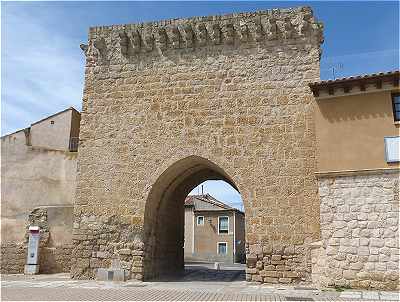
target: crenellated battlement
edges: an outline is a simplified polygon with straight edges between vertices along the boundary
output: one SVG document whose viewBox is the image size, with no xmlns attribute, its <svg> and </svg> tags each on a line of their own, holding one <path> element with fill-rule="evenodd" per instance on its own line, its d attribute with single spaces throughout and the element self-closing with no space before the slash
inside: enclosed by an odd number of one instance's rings
<svg viewBox="0 0 400 302">
<path fill-rule="evenodd" d="M 271 41 L 306 40 L 318 44 L 323 43 L 322 23 L 316 21 L 310 7 L 301 7 L 290 9 L 275 9 L 250 13 L 244 13 L 183 19 L 173 19 L 147 23 L 93 27 L 89 31 L 89 45 L 80 45 L 86 55 L 89 64 L 101 61 L 105 62 L 115 60 L 121 61 L 135 58 L 139 59 L 141 54 L 162 54 L 167 51 L 181 49 L 196 49 L 208 46 L 227 45 L 237 45 L 243 43 L 260 43 Z"/>
</svg>

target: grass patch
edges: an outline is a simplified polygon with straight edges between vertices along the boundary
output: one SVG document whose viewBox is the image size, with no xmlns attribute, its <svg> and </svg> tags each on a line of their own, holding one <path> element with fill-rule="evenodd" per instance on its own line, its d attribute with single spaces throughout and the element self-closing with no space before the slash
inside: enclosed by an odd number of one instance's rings
<svg viewBox="0 0 400 302">
<path fill-rule="evenodd" d="M 341 286 L 335 285 L 334 288 L 337 292 L 342 292 L 346 290 L 351 289 L 349 286 Z"/>
</svg>

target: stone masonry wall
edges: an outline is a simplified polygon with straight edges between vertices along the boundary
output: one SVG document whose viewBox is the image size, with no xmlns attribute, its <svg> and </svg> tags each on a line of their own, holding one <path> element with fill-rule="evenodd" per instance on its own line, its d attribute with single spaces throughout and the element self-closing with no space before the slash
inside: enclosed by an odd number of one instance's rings
<svg viewBox="0 0 400 302">
<path fill-rule="evenodd" d="M 71 256 L 73 248 L 72 243 L 68 244 L 68 242 L 54 242 L 51 237 L 52 233 L 52 226 L 48 224 L 48 207 L 40 207 L 32 210 L 28 217 L 25 228 L 25 241 L 19 243 L 7 242 L 1 244 L 1 273 L 6 274 L 23 273 L 27 255 L 27 245 L 29 238 L 28 226 L 40 226 L 39 260 L 39 273 L 50 273 L 69 272 L 71 268 Z"/>
<path fill-rule="evenodd" d="M 246 280 L 267 283 L 289 283 L 301 281 L 311 281 L 311 276 L 310 247 L 307 245 L 294 245 L 268 244 L 264 243 L 263 245 L 259 244 L 252 247 L 253 253 L 247 256 Z"/>
<path fill-rule="evenodd" d="M 91 216 L 87 217 L 82 215 L 78 222 L 74 222 L 74 233 L 73 240 L 74 246 L 72 262 L 71 275 L 73 276 L 85 274 L 84 276 L 88 278 L 94 278 L 93 270 L 90 275 L 86 275 L 84 268 L 89 267 L 94 269 L 110 267 L 113 259 L 118 259 L 122 269 L 127 271 L 127 278 L 142 279 L 143 267 L 142 261 L 143 253 L 143 243 L 141 240 L 141 230 L 136 226 L 120 221 L 114 216 L 106 217 L 108 216 L 99 217 Z"/>
<path fill-rule="evenodd" d="M 40 247 L 39 254 L 39 273 L 51 273 L 70 272 L 71 264 L 72 245 L 65 245 L 51 248 L 45 247 Z M 21 243 L 15 244 L 11 243 L 1 244 L 1 274 L 19 274 L 24 273 L 24 268 L 27 256 L 27 247 L 26 243 Z"/>
<path fill-rule="evenodd" d="M 23 243 L 7 243 L 1 245 L 1 274 L 12 274 L 23 273 L 27 255 L 26 252 L 26 245 Z"/>
<path fill-rule="evenodd" d="M 326 259 L 325 273 L 322 277 L 323 285 L 338 286 L 349 286 L 355 288 L 382 289 L 394 290 L 399 288 L 399 184 L 400 173 L 397 169 L 391 172 L 378 172 L 367 175 L 341 176 L 324 177 L 319 180 L 319 192 L 321 199 L 321 222 L 322 246 Z"/>
<path fill-rule="evenodd" d="M 65 273 L 69 273 L 71 269 L 71 257 L 73 248 L 72 244 L 70 245 L 66 245 L 54 247 L 45 247 L 41 248 L 39 257 L 40 273 L 59 273 L 63 272 Z"/>
<path fill-rule="evenodd" d="M 249 268 L 248 278 L 255 281 L 272 282 L 291 282 L 310 279 L 311 267 L 309 243 L 319 239 L 319 206 L 315 176 L 315 137 L 313 109 L 313 99 L 307 83 L 319 80 L 320 45 L 322 41 L 322 26 L 314 18 L 309 7 L 163 21 L 140 24 L 96 27 L 90 29 L 88 45 L 80 45 L 86 56 L 85 83 L 81 124 L 77 191 L 74 224 L 74 246 L 72 272 L 73 278 L 95 278 L 97 268 L 109 266 L 113 258 L 119 259 L 131 278 L 141 279 L 150 276 L 158 263 L 182 263 L 181 259 L 168 260 L 162 250 L 155 253 L 160 236 L 148 237 L 145 224 L 155 224 L 168 215 L 177 217 L 181 213 L 167 212 L 171 205 L 161 206 L 153 197 L 150 209 L 146 210 L 150 196 L 164 196 L 164 192 L 173 192 L 167 187 L 162 187 L 157 180 L 166 172 L 166 179 L 176 179 L 185 175 L 190 179 L 197 163 L 188 164 L 180 170 L 174 165 L 184 159 L 201 158 L 211 163 L 205 171 L 209 176 L 222 175 L 236 186 L 242 195 L 246 212 L 246 237 Z M 181 238 L 177 227 L 166 224 L 160 230 L 178 230 L 172 237 L 179 244 Z M 184 253 L 170 250 L 169 255 L 180 257 Z"/>
</svg>

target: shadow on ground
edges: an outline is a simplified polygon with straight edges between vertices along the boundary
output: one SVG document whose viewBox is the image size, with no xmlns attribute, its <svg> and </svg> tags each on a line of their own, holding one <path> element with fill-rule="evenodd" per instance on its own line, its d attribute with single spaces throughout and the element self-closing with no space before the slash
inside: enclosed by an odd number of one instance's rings
<svg viewBox="0 0 400 302">
<path fill-rule="evenodd" d="M 153 281 L 172 282 L 193 282 L 197 281 L 224 282 L 241 281 L 245 281 L 245 265 L 241 264 L 220 264 L 220 269 L 214 269 L 214 263 L 200 263 L 193 262 L 189 263 L 185 263 L 185 269 L 180 273 L 172 275 L 165 275 Z"/>
</svg>

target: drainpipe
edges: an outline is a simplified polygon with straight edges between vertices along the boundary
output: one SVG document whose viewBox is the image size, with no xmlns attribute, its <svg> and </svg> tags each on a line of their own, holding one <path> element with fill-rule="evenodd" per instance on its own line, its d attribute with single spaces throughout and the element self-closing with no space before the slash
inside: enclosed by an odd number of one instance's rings
<svg viewBox="0 0 400 302">
<path fill-rule="evenodd" d="M 195 247 L 194 248 L 195 242 L 195 234 L 194 230 L 195 226 L 195 217 L 196 219 L 194 212 L 194 208 L 192 208 L 192 214 L 193 218 L 192 223 L 193 221 L 192 230 L 192 256 L 194 255 Z"/>
<path fill-rule="evenodd" d="M 233 263 L 235 263 L 236 246 L 235 236 L 236 232 L 235 221 L 236 213 L 237 212 L 233 211 Z"/>
</svg>

